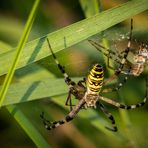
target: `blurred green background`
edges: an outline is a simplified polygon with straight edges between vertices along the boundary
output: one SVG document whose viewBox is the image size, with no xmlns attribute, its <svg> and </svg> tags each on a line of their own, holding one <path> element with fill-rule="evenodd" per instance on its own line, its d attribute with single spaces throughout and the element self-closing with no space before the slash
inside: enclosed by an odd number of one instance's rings
<svg viewBox="0 0 148 148">
<path fill-rule="evenodd" d="M 68 107 L 65 108 L 63 103 L 66 99 L 67 95 L 62 96 L 56 96 L 51 99 L 47 98 L 20 104 L 18 106 L 48 142 L 51 147 L 59 148 L 72 147 L 88 147 L 92 148 L 99 147 L 113 147 L 111 148 L 120 147 L 133 147 L 148 148 L 148 143 L 147 139 L 148 135 L 148 121 L 147 117 L 148 109 L 148 104 L 141 108 L 125 112 L 117 109 L 109 105 L 106 105 L 116 119 L 116 123 L 119 129 L 119 133 L 114 133 L 110 134 L 110 132 L 97 126 L 102 123 L 102 126 L 110 125 L 110 123 L 98 107 L 97 110 L 90 109 L 81 111 L 83 117 L 77 117 L 72 122 L 51 131 L 48 131 L 44 128 L 39 116 L 41 111 L 45 111 L 46 117 L 53 121 L 63 118 L 69 111 Z M 85 18 L 84 14 L 81 8 L 79 1 L 71 0 L 72 1 L 64 0 L 45 0 L 40 2 L 40 5 L 28 41 L 30 41 L 37 38 L 81 20 Z M 1 46 L 0 48 L 1 52 L 5 49 L 6 44 L 15 48 L 20 37 L 27 18 L 34 1 L 32 0 L 21 1 L 17 0 L 8 0 L 10 1 L 1 0 L 0 9 L 0 38 Z M 60 62 L 64 65 L 67 72 L 71 77 L 85 77 L 93 64 L 98 62 L 104 66 L 105 74 L 105 78 L 109 77 L 109 73 L 105 67 L 105 63 L 103 58 L 100 53 L 86 41 L 82 42 L 56 54 Z M 36 147 L 35 145 L 29 137 L 19 125 L 5 107 L 0 108 L 0 147 Z M 148 74 L 148 68 L 146 68 L 142 75 L 136 78 L 131 77 L 121 90 L 117 93 L 104 94 L 112 99 L 116 99 L 118 101 L 123 101 L 127 104 L 134 104 L 141 101 L 143 99 L 145 91 L 145 78 Z M 34 76 L 38 79 L 40 79 L 48 76 L 48 71 L 52 72 L 58 77 L 62 77 L 53 59 L 50 57 L 41 60 L 33 64 L 17 70 L 13 79 L 13 83 L 20 81 L 29 81 Z M 116 43 L 119 50 L 127 46 L 125 41 L 123 45 L 123 40 L 119 41 L 119 39 L 122 35 L 126 37 L 129 32 L 130 24 L 130 17 L 129 19 L 105 31 L 103 36 L 109 41 L 109 47 L 113 48 Z M 134 28 L 133 37 L 139 41 L 148 42 L 148 12 L 144 12 L 132 17 L 134 20 Z M 125 2 L 125 0 L 109 0 L 111 1 L 101 0 L 101 5 L 103 10 L 109 9 Z M 0 85 L 3 82 L 4 76 L 0 76 Z M 97 35 L 96 37 L 101 42 L 101 35 Z M 121 77 L 118 79 L 122 79 L 122 75 Z"/>
</svg>

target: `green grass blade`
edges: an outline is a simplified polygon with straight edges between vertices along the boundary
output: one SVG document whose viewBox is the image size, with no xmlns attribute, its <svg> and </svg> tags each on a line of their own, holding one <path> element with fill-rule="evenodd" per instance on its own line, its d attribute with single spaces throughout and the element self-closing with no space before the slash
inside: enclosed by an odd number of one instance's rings
<svg viewBox="0 0 148 148">
<path fill-rule="evenodd" d="M 108 28 L 132 16 L 144 11 L 148 9 L 148 5 L 147 0 L 131 0 L 126 3 L 105 11 L 89 18 L 63 28 L 49 34 L 47 36 L 49 39 L 54 52 L 56 52 L 71 46 L 81 41 L 86 39 L 91 36 Z M 32 41 L 27 43 L 24 48 L 20 57 L 19 63 L 18 64 L 16 68 L 19 68 L 27 65 L 28 64 L 32 63 L 50 55 L 50 54 L 46 40 L 46 36 L 45 36 Z M 10 60 L 14 54 L 14 50 L 13 50 L 1 55 L 0 56 L 0 65 L 5 65 L 5 67 L 0 68 L 0 75 L 6 74 L 9 66 L 10 66 L 11 60 Z M 107 18 L 110 16 L 110 19 Z"/>
<path fill-rule="evenodd" d="M 8 111 L 12 114 L 17 121 L 27 134 L 32 140 L 35 143 L 37 147 L 44 148 L 50 148 L 50 145 L 46 142 L 44 138 L 39 132 L 32 124 L 29 120 L 23 113 L 16 105 L 10 105 L 12 106 L 7 106 Z"/>
<path fill-rule="evenodd" d="M 16 66 L 20 57 L 21 52 L 26 42 L 30 32 L 33 22 L 34 19 L 36 14 L 36 11 L 38 7 L 40 0 L 36 0 L 34 4 L 28 19 L 25 27 L 21 38 L 20 39 L 20 40 L 16 49 L 16 53 L 14 57 L 14 59 L 11 66 L 10 67 L 9 72 L 8 70 L 8 74 L 7 74 L 2 87 L 0 95 L 0 107 L 1 107 L 3 102 L 5 98 L 6 93 L 8 89 L 9 85 L 11 81 L 16 68 Z"/>
<path fill-rule="evenodd" d="M 63 78 L 59 79 L 55 78 L 50 79 L 48 78 L 49 79 L 44 79 L 37 81 L 32 81 L 24 83 L 17 83 L 10 85 L 10 86 L 6 95 L 6 98 L 3 103 L 2 106 L 18 103 L 25 102 L 38 99 L 43 98 L 60 95 L 65 94 L 69 91 L 68 90 L 67 86 L 64 81 Z M 73 79 L 76 80 L 80 80 L 81 78 L 77 79 Z"/>
</svg>

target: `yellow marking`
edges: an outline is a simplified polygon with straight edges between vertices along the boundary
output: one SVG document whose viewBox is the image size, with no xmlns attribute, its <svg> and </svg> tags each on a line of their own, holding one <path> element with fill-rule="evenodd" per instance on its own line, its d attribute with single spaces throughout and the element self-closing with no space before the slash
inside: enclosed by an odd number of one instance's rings
<svg viewBox="0 0 148 148">
<path fill-rule="evenodd" d="M 97 78 L 90 75 L 88 78 L 88 79 L 93 80 L 97 82 L 98 82 L 104 79 L 103 77 L 101 78 Z"/>
<path fill-rule="evenodd" d="M 95 86 L 95 85 L 88 84 L 88 88 L 92 89 L 97 90 L 103 87 L 102 86 L 102 85 Z"/>
<path fill-rule="evenodd" d="M 91 71 L 90 74 L 91 76 L 96 77 L 103 77 L 103 72 L 98 74 L 94 72 Z"/>
<path fill-rule="evenodd" d="M 94 81 L 90 79 L 88 79 L 87 82 L 87 84 L 94 85 L 96 85 L 94 83 L 98 84 L 98 85 L 102 86 L 103 82 L 104 81 L 101 81 L 97 82 L 99 81 Z"/>
<path fill-rule="evenodd" d="M 89 93 L 99 93 L 101 89 L 95 89 L 89 88 Z"/>
</svg>

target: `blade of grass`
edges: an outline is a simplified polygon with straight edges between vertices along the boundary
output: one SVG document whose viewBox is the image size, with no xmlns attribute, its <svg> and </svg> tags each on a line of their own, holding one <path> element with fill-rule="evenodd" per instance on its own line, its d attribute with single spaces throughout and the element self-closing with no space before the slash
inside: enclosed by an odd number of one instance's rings
<svg viewBox="0 0 148 148">
<path fill-rule="evenodd" d="M 24 102 L 25 102 L 38 99 L 43 98 L 60 95 L 65 94 L 69 91 L 68 90 L 67 86 L 64 81 L 62 77 L 61 79 L 54 78 L 50 79 L 44 79 L 37 81 L 33 81 L 33 80 L 29 82 L 23 83 L 17 83 L 10 85 L 10 86 L 6 95 L 6 98 L 3 103 L 2 106 Z M 77 79 L 72 79 L 75 81 L 82 79 L 80 78 L 75 78 Z"/>
<path fill-rule="evenodd" d="M 12 106 L 7 106 L 8 111 L 12 114 L 10 115 L 13 115 L 16 120 L 24 130 L 27 134 L 30 137 L 37 147 L 44 148 L 42 147 L 46 148 L 50 148 L 50 145 L 46 142 L 44 138 L 39 132 L 32 124 L 29 120 L 24 114 L 17 106 L 18 105 L 10 105 Z"/>
<path fill-rule="evenodd" d="M 36 11 L 38 7 L 40 0 L 35 0 L 35 2 L 32 9 L 28 19 L 22 35 L 19 42 L 15 52 L 16 52 L 12 64 L 9 69 L 8 74 L 7 74 L 2 87 L 1 89 L 0 96 L 0 107 L 1 107 L 3 102 L 5 98 L 5 96 L 7 92 L 9 85 L 11 81 L 16 68 L 16 66 L 20 57 L 21 52 L 26 42 L 28 37 L 33 23 L 36 13 Z"/>
<path fill-rule="evenodd" d="M 18 69 L 18 68 L 22 67 L 39 60 L 46 57 L 50 55 L 46 41 L 46 37 L 50 38 L 49 39 L 54 52 L 56 53 L 56 52 L 71 46 L 81 41 L 86 39 L 91 36 L 112 26 L 132 16 L 144 11 L 148 9 L 147 4 L 148 6 L 147 0 L 131 0 L 126 3 L 105 11 L 101 13 L 87 19 L 85 19 L 76 23 L 63 28 L 51 33 L 46 36 L 32 41 L 27 43 L 24 48 L 20 57 L 19 63 L 18 64 L 16 68 Z M 0 55 L 0 65 L 5 65 L 4 67 L 0 68 L 0 75 L 7 73 L 8 68 L 11 62 L 11 60 L 10 60 L 14 54 L 14 50 L 12 50 L 8 52 Z"/>
</svg>

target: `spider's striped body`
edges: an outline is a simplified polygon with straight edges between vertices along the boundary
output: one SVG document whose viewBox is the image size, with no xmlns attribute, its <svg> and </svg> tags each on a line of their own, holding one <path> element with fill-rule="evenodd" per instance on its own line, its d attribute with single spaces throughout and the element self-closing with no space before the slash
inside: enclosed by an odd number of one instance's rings
<svg viewBox="0 0 148 148">
<path fill-rule="evenodd" d="M 85 94 L 84 98 L 86 102 L 86 105 L 84 106 L 89 107 L 96 107 L 96 103 L 98 100 L 98 96 L 100 91 L 102 87 L 104 77 L 103 74 L 103 69 L 101 65 L 97 64 L 95 64 L 91 70 L 86 80 L 86 86 L 87 90 Z"/>
</svg>

